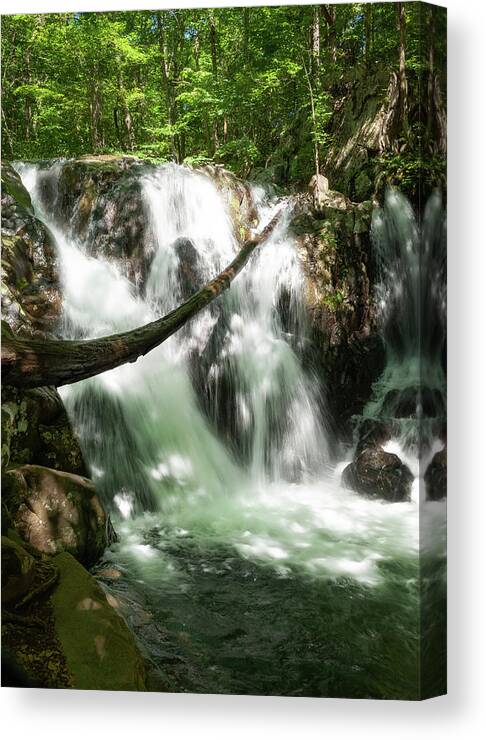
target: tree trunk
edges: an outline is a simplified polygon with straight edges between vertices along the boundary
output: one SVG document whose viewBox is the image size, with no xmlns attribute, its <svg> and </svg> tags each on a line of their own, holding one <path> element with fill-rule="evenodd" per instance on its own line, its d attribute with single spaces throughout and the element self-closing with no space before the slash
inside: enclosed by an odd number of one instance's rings
<svg viewBox="0 0 486 740">
<path fill-rule="evenodd" d="M 257 246 L 270 236 L 279 218 L 278 214 L 257 236 L 245 243 L 231 264 L 216 277 L 191 296 L 188 300 L 165 316 L 140 328 L 99 339 L 75 341 L 71 340 L 30 339 L 15 336 L 6 323 L 2 321 L 2 342 L 1 357 L 3 382 L 7 385 L 30 388 L 47 385 L 60 386 L 80 381 L 124 364 L 135 361 L 165 341 L 229 287 L 230 283 L 245 265 Z"/>
<path fill-rule="evenodd" d="M 312 69 L 314 81 L 314 84 L 318 83 L 320 66 L 320 26 L 319 7 L 315 5 L 313 12 L 313 17 L 311 29 L 311 40 L 312 62 Z"/>
<path fill-rule="evenodd" d="M 90 84 L 90 104 L 91 134 L 93 150 L 95 153 L 102 148 L 104 143 L 102 129 L 102 112 L 100 91 L 96 80 L 98 79 L 98 71 L 96 65 L 92 71 L 92 78 Z"/>
<path fill-rule="evenodd" d="M 370 67 L 371 60 L 372 46 L 372 18 L 373 8 L 372 4 L 368 3 L 364 6 L 365 34 L 365 64 L 366 68 Z"/>
<path fill-rule="evenodd" d="M 336 20 L 336 10 L 334 5 L 322 5 L 321 8 L 328 27 L 328 44 L 329 44 L 332 62 L 335 64 L 337 60 L 337 43 Z"/>
<path fill-rule="evenodd" d="M 118 96 L 120 105 L 123 111 L 123 117 L 128 144 L 127 147 L 131 152 L 134 149 L 135 143 L 132 120 L 127 101 L 125 88 L 124 86 L 120 60 L 118 60 L 118 73 L 117 77 L 118 89 Z"/>
<path fill-rule="evenodd" d="M 406 74 L 406 20 L 404 3 L 400 2 L 396 4 L 397 20 L 397 27 L 399 35 L 399 85 L 400 99 L 399 103 L 400 107 L 400 116 L 402 129 L 406 139 L 408 135 L 408 86 Z"/>
<path fill-rule="evenodd" d="M 250 23 L 250 8 L 246 6 L 243 10 L 243 61 L 245 68 L 248 64 L 249 58 L 249 45 Z"/>
<path fill-rule="evenodd" d="M 427 130 L 429 141 L 432 141 L 433 135 L 434 105 L 434 86 L 435 64 L 434 52 L 435 36 L 435 8 L 431 6 L 428 12 L 428 35 L 429 43 L 428 66 L 427 97 Z"/>
<path fill-rule="evenodd" d="M 210 11 L 209 16 L 210 40 L 212 71 L 215 80 L 218 76 L 217 51 L 217 37 L 216 24 L 213 11 Z"/>
<path fill-rule="evenodd" d="M 172 82 L 170 78 L 170 73 L 168 53 L 163 22 L 163 11 L 157 11 L 157 25 L 159 45 L 160 63 L 163 83 L 163 87 L 165 91 L 167 108 L 167 122 L 171 131 L 171 147 L 174 160 L 178 162 L 178 153 L 176 139 L 173 129 L 176 121 L 175 102 L 173 92 Z"/>
</svg>

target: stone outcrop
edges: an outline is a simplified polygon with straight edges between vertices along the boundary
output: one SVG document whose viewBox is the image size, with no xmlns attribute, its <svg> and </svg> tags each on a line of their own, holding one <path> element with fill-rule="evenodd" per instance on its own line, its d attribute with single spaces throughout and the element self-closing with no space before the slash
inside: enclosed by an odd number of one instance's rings
<svg viewBox="0 0 486 740">
<path fill-rule="evenodd" d="M 70 473 L 58 471 L 35 465 L 24 465 L 8 471 L 4 477 L 3 504 L 8 525 L 16 531 L 22 539 L 40 552 L 52 555 L 62 552 L 69 552 L 82 563 L 89 566 L 97 561 L 114 538 L 110 523 L 96 494 L 94 485 L 87 479 Z"/>
</svg>

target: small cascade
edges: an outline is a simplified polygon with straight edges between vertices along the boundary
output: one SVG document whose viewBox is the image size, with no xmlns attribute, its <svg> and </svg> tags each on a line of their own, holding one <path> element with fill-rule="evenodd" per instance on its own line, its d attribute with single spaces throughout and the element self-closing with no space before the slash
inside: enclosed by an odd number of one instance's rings
<svg viewBox="0 0 486 740">
<path fill-rule="evenodd" d="M 385 451 L 397 455 L 411 472 L 415 480 L 411 490 L 418 498 L 423 491 L 423 476 L 435 454 L 445 446 L 446 391 L 445 362 L 446 313 L 445 298 L 445 219 L 440 195 L 437 191 L 429 199 L 419 225 L 408 200 L 397 191 L 390 189 L 386 192 L 384 206 L 374 211 L 371 232 L 380 278 L 376 296 L 386 354 L 385 370 L 374 386 L 372 396 L 358 422 L 358 453 L 370 445 L 379 444 Z"/>
</svg>

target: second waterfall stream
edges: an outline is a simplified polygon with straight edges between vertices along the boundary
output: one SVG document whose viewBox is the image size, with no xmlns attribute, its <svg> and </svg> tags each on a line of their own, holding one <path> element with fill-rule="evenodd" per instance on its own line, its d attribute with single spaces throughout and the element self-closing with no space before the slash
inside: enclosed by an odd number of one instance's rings
<svg viewBox="0 0 486 740">
<path fill-rule="evenodd" d="M 414 688 L 419 629 L 418 502 L 392 504 L 366 499 L 340 486 L 339 467 L 332 462 L 320 382 L 303 360 L 308 340 L 304 301 L 304 277 L 290 229 L 291 200 L 273 198 L 257 187 L 253 192 L 259 231 L 278 212 L 278 227 L 253 256 L 226 294 L 158 348 L 136 362 L 60 390 L 81 443 L 94 482 L 112 516 L 120 540 L 106 552 L 100 573 L 108 567 L 121 575 L 105 585 L 119 601 L 154 669 L 154 686 L 170 690 L 275 693 L 338 696 L 387 695 L 388 684 L 402 696 Z M 67 338 L 97 337 L 140 326 L 172 310 L 232 260 L 239 247 L 224 198 L 209 175 L 177 165 L 165 165 L 141 171 L 141 195 L 152 238 L 142 245 L 149 268 L 143 279 L 130 280 L 116 261 L 88 253 L 89 234 L 83 241 L 61 220 L 54 197 L 48 209 L 41 196 L 40 177 L 48 177 L 55 192 L 59 164 L 41 171 L 37 164 L 16 164 L 38 216 L 50 227 L 58 250 L 63 294 L 62 335 Z M 442 525 L 442 502 L 430 502 L 427 515 Z M 402 686 L 398 687 L 393 665 L 403 664 Z M 386 622 L 394 623 L 387 638 Z"/>
</svg>

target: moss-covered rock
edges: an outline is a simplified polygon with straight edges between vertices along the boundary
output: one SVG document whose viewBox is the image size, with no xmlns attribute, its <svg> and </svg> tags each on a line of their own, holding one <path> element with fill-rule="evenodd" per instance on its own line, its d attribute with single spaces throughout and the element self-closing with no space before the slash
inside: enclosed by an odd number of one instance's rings
<svg viewBox="0 0 486 740">
<path fill-rule="evenodd" d="M 21 390 L 6 386 L 2 390 L 2 465 L 4 469 L 8 466 L 16 466 L 28 463 L 43 465 L 55 469 L 83 475 L 87 472 L 77 437 L 74 433 L 61 398 L 55 388 L 43 387 L 30 390 Z"/>
<path fill-rule="evenodd" d="M 2 538 L 2 685 L 38 687 L 119 690 L 145 690 L 145 670 L 144 661 L 124 620 L 111 605 L 97 581 L 68 552 L 52 557 L 36 555 L 28 545 L 22 546 L 14 532 Z"/>
<path fill-rule="evenodd" d="M 145 672 L 143 659 L 125 622 L 110 605 L 103 590 L 93 577 L 67 552 L 54 557 L 53 562 L 59 570 L 59 582 L 51 598 L 56 633 L 70 674 L 73 688 L 107 690 L 145 690 Z"/>
<path fill-rule="evenodd" d="M 8 471 L 4 477 L 4 489 L 3 502 L 7 523 L 19 534 L 22 539 L 40 552 L 52 555 L 65 551 L 70 553 L 81 562 L 88 565 L 94 564 L 112 540 L 113 536 L 109 521 L 97 496 L 94 485 L 88 479 L 69 473 L 57 471 L 37 465 L 24 465 Z"/>
</svg>

